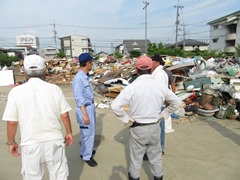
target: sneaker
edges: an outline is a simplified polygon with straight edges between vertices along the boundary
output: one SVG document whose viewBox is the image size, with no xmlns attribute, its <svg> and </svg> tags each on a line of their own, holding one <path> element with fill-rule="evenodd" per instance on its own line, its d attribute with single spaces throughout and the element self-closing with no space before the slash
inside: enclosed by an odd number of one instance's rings
<svg viewBox="0 0 240 180">
<path fill-rule="evenodd" d="M 85 161 L 90 167 L 94 167 L 97 166 L 97 162 L 92 158 L 94 157 L 91 157 L 90 160 L 85 160 Z"/>
</svg>

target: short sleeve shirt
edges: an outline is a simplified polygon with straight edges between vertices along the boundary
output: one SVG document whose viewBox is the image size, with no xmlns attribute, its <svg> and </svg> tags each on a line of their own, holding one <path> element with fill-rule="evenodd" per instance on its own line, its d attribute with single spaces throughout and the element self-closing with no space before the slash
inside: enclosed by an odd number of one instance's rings
<svg viewBox="0 0 240 180">
<path fill-rule="evenodd" d="M 62 114 L 71 110 L 71 108 L 67 102 L 61 89 L 57 86 L 53 84 L 48 83 L 38 78 L 30 78 L 27 82 L 21 85 L 15 87 L 9 92 L 7 104 L 3 116 L 2 120 L 7 121 L 18 121 L 20 126 L 21 136 L 21 145 L 28 145 L 49 140 L 59 139 L 63 137 L 61 129 L 61 114 Z"/>
</svg>

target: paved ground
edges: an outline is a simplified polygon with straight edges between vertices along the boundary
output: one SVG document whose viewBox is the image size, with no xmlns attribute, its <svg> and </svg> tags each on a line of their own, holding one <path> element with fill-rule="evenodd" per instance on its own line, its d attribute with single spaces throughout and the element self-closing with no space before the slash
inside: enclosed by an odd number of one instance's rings
<svg viewBox="0 0 240 180">
<path fill-rule="evenodd" d="M 164 167 L 164 180 L 240 180 L 240 121 L 232 120 L 222 120 L 206 118 L 198 116 L 192 120 L 178 120 L 173 125 L 175 132 L 166 135 L 166 153 L 163 157 Z M 71 147 L 67 147 L 67 154 L 70 172 L 69 180 L 126 180 L 129 155 L 128 150 L 128 130 L 114 115 L 110 109 L 97 109 L 97 133 L 95 147 L 97 151 L 95 158 L 98 163 L 98 167 L 92 168 L 85 164 L 79 157 L 79 131 L 78 126 L 75 120 L 74 104 L 73 97 L 70 85 L 66 86 L 61 86 L 69 103 L 73 109 L 70 114 L 71 116 L 75 141 Z M 8 153 L 5 143 L 6 139 L 6 126 L 5 122 L 0 121 L 0 180 L 21 180 L 21 159 L 13 157 Z M 9 87 L 0 87 L 0 116 L 1 118 L 6 103 L 8 91 L 12 88 Z M 141 179 L 145 180 L 152 179 L 148 166 L 148 162 L 144 162 L 142 167 L 141 175 Z M 45 176 L 44 180 L 49 179 Z M 18 135 L 17 141 L 20 140 Z"/>
</svg>

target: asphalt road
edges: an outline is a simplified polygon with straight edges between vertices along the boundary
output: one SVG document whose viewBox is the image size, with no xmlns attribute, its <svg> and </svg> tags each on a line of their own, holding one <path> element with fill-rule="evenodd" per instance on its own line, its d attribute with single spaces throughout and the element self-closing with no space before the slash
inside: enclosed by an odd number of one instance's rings
<svg viewBox="0 0 240 180">
<path fill-rule="evenodd" d="M 164 169 L 164 180 L 240 180 L 240 121 L 232 120 L 222 120 L 214 118 L 209 118 L 197 116 L 190 119 L 185 118 L 178 120 L 174 120 L 173 126 L 175 133 L 166 134 L 166 153 L 163 157 Z M 69 180 L 127 180 L 129 154 L 128 141 L 128 130 L 114 115 L 110 109 L 97 109 L 97 132 L 95 144 L 96 153 L 94 159 L 98 162 L 98 166 L 93 168 L 84 163 L 79 156 L 80 139 L 79 136 L 79 129 L 75 119 L 75 107 L 71 87 L 71 85 L 63 85 L 61 87 L 72 109 L 70 113 L 75 141 L 73 145 L 66 148 L 70 173 Z M 7 146 L 5 145 L 6 139 L 6 123 L 0 120 L 0 180 L 21 180 L 21 158 L 12 157 L 8 152 Z M 13 87 L 0 87 L 0 116 L 2 116 L 7 99 L 8 92 Z M 141 172 L 141 180 L 153 179 L 148 166 L 148 162 L 144 161 Z M 16 139 L 19 143 L 19 131 Z M 47 180 L 47 172 L 44 179 Z"/>
</svg>

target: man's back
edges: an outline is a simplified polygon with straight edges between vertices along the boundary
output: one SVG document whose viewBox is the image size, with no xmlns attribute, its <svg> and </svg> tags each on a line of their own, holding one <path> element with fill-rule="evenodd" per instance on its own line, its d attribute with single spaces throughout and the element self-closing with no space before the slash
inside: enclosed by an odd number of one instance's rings
<svg viewBox="0 0 240 180">
<path fill-rule="evenodd" d="M 61 126 L 60 121 L 60 114 L 68 111 L 71 109 L 65 101 L 63 94 L 60 88 L 55 85 L 45 82 L 38 78 L 30 78 L 27 83 L 23 84 L 12 89 L 9 94 L 9 98 L 4 116 L 5 119 L 18 120 L 20 125 L 21 133 L 21 143 L 22 145 L 49 140 L 62 138 Z"/>
<path fill-rule="evenodd" d="M 158 83 L 168 86 L 168 83 L 169 81 L 167 73 L 163 70 L 163 66 L 159 65 L 161 66 L 159 66 L 153 71 L 151 75 L 152 75 L 152 78 L 156 80 Z"/>
<path fill-rule="evenodd" d="M 139 122 L 144 123 L 144 121 L 156 122 L 159 118 L 159 115 L 161 111 L 161 108 L 163 104 L 166 99 L 171 100 L 172 92 L 165 86 L 161 86 L 149 75 L 141 75 L 131 84 L 123 89 L 118 99 L 122 99 L 122 98 L 126 101 L 126 105 L 128 102 L 130 107 L 129 113 L 130 117 L 132 117 L 135 121 Z M 111 104 L 113 106 L 120 104 L 118 103 L 122 104 L 124 102 L 118 102 L 115 98 L 115 102 Z"/>
</svg>

